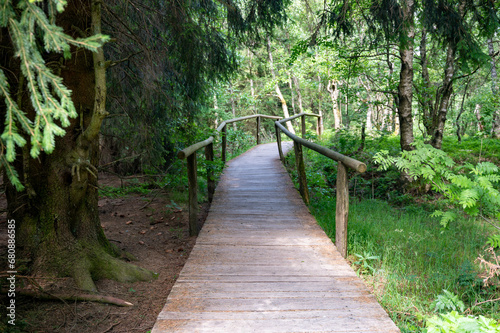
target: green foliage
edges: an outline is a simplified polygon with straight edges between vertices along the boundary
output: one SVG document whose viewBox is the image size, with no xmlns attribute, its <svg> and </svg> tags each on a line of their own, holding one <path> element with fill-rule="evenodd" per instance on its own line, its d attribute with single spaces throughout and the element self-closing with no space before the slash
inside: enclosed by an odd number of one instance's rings
<svg viewBox="0 0 500 333">
<path fill-rule="evenodd" d="M 458 296 L 444 289 L 442 294 L 441 294 L 432 302 L 431 307 L 434 311 L 440 313 L 444 312 L 457 311 L 463 312 L 465 310 L 465 306 L 463 302 L 458 298 Z"/>
<path fill-rule="evenodd" d="M 376 256 L 371 254 L 370 253 L 365 251 L 363 254 L 355 254 L 355 257 L 357 257 L 357 260 L 353 263 L 359 267 L 357 271 L 358 275 L 361 274 L 366 274 L 373 275 L 376 271 L 376 270 L 373 265 L 373 262 L 380 261 L 380 256 Z"/>
<path fill-rule="evenodd" d="M 500 325 L 495 320 L 481 316 L 475 317 L 462 315 L 455 311 L 448 312 L 450 313 L 436 315 L 427 319 L 426 322 L 426 332 L 429 333 L 480 333 L 478 332 L 491 333 L 500 332 Z"/>
<path fill-rule="evenodd" d="M 381 151 L 374 156 L 374 161 L 380 165 L 380 169 L 387 170 L 392 164 L 415 180 L 420 178 L 432 185 L 433 190 L 443 195 L 452 206 L 459 208 L 469 215 L 498 219 L 500 215 L 500 194 L 498 186 L 500 182 L 499 168 L 491 162 L 482 162 L 475 165 L 468 163 L 462 166 L 456 164 L 446 153 L 431 146 L 417 143 L 415 150 L 402 152 L 400 156 L 390 156 L 387 151 Z M 437 211 L 433 215 L 441 217 L 441 222 L 444 228 L 457 217 L 454 212 Z"/>
<path fill-rule="evenodd" d="M 51 153 L 55 148 L 55 137 L 65 135 L 64 127 L 69 126 L 69 118 L 75 118 L 77 114 L 71 98 L 71 91 L 64 86 L 62 78 L 56 75 L 47 65 L 44 58 L 45 53 L 62 53 L 66 59 L 70 58 L 70 46 L 82 47 L 95 52 L 100 47 L 109 39 L 105 36 L 96 35 L 83 39 L 75 39 L 63 32 L 62 28 L 53 23 L 57 14 L 62 12 L 66 5 L 66 1 L 58 0 L 48 0 L 48 15 L 32 1 L 20 1 L 15 4 L 10 0 L 4 0 L 2 6 L 2 13 L 0 17 L 0 28 L 7 29 L 15 50 L 15 56 L 20 60 L 20 69 L 28 91 L 32 105 L 36 115 L 31 120 L 24 111 L 20 109 L 11 92 L 9 80 L 2 69 L 0 69 L 0 97 L 3 97 L 6 107 L 4 130 L 1 136 L 0 159 L 0 167 L 5 170 L 8 178 L 18 190 L 22 190 L 23 186 L 19 180 L 18 175 L 10 164 L 15 158 L 15 146 L 23 147 L 27 142 L 23 136 L 29 137 L 31 144 L 31 157 L 36 158 L 42 150 L 47 153 Z"/>
<path fill-rule="evenodd" d="M 491 235 L 488 239 L 487 244 L 493 248 L 495 249 L 500 248 L 500 235 L 498 234 L 494 234 L 496 235 Z"/>
</svg>

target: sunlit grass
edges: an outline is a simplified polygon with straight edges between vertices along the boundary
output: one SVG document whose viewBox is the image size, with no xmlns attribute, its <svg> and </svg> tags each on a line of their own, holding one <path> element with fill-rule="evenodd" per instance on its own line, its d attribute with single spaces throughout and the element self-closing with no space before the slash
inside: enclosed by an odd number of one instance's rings
<svg viewBox="0 0 500 333">
<path fill-rule="evenodd" d="M 359 149 L 361 142 L 359 137 L 346 133 L 327 135 L 323 137 L 322 144 L 342 153 L 365 162 L 369 168 L 364 175 L 351 174 L 350 190 L 351 194 L 348 231 L 348 259 L 353 263 L 361 257 L 381 257 L 369 263 L 375 270 L 365 271 L 364 279 L 373 290 L 379 301 L 403 332 L 422 332 L 424 317 L 432 314 L 432 301 L 445 290 L 456 293 L 466 306 L 466 313 L 500 319 L 500 302 L 484 302 L 500 297 L 500 290 L 495 287 L 485 287 L 480 276 L 481 271 L 476 259 L 485 252 L 486 242 L 491 230 L 481 222 L 461 217 L 451 223 L 444 231 L 437 218 L 431 217 L 432 212 L 442 204 L 434 193 L 426 193 L 419 183 L 404 186 L 396 169 L 381 173 L 370 159 L 375 153 L 383 149 L 395 154 L 399 153 L 399 138 L 394 136 L 375 135 L 366 139 L 364 149 Z M 306 149 L 307 179 L 312 198 L 310 210 L 330 238 L 335 239 L 335 184 L 337 163 Z M 457 163 L 469 162 L 474 163 L 485 159 L 498 164 L 500 157 L 500 144 L 490 139 L 471 139 L 465 138 L 460 145 L 456 139 L 446 139 L 442 146 Z M 288 156 L 287 161 L 292 178 L 296 178 L 294 167 L 294 156 Z M 359 271 L 359 265 L 353 265 Z"/>
<path fill-rule="evenodd" d="M 380 302 L 403 331 L 411 331 L 421 323 L 417 316 L 430 313 L 430 304 L 444 288 L 457 294 L 471 305 L 478 300 L 485 299 L 487 290 L 481 290 L 481 281 L 477 276 L 477 266 L 474 262 L 483 251 L 487 238 L 482 226 L 467 220 L 457 220 L 443 233 L 437 219 L 430 217 L 430 213 L 417 206 L 410 206 L 403 209 L 397 209 L 380 200 L 364 200 L 360 202 L 354 199 L 350 203 L 348 233 L 348 255 L 352 262 L 356 260 L 354 254 L 367 253 L 380 256 L 380 261 L 374 263 L 377 272 L 372 276 L 367 276 L 366 280 L 373 288 Z M 312 213 L 329 236 L 334 240 L 335 230 L 335 199 L 316 197 L 310 207 Z M 489 312 L 489 309 L 475 309 L 489 316 L 499 316 Z"/>
</svg>

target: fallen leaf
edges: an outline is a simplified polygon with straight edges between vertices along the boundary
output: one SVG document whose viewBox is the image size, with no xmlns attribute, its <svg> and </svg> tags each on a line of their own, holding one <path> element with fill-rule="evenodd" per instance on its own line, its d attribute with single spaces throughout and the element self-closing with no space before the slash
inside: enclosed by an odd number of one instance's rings
<svg viewBox="0 0 500 333">
<path fill-rule="evenodd" d="M 137 242 L 141 245 L 142 245 L 146 244 L 142 241 Z"/>
<path fill-rule="evenodd" d="M 132 224 L 134 222 L 130 221 L 128 221 L 127 220 L 126 225 Z"/>
<path fill-rule="evenodd" d="M 141 230 L 139 233 L 144 235 L 146 232 L 146 230 Z"/>
</svg>

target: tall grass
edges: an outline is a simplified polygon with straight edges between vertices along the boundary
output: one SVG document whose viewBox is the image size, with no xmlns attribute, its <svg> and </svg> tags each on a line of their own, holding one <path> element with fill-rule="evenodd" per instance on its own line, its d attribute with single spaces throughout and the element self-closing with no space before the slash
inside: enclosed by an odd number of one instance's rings
<svg viewBox="0 0 500 333">
<path fill-rule="evenodd" d="M 351 178 L 348 235 L 348 259 L 358 271 L 359 266 L 354 263 L 362 258 L 378 256 L 379 260 L 371 259 L 370 265 L 375 269 L 363 272 L 363 278 L 373 290 L 379 301 L 403 332 L 423 332 L 423 318 L 432 313 L 431 303 L 444 289 L 456 293 L 466 305 L 468 314 L 480 315 L 500 319 L 500 302 L 478 303 L 500 297 L 500 290 L 496 287 L 484 287 L 476 260 L 479 255 L 484 254 L 488 233 L 484 225 L 474 220 L 463 217 L 451 223 L 448 229 L 443 231 L 438 219 L 430 217 L 439 198 L 431 195 L 415 196 L 416 192 L 408 193 L 401 185 L 399 174 L 394 171 L 381 174 L 371 162 L 371 156 L 381 149 L 398 152 L 400 147 L 397 139 L 383 136 L 368 139 L 362 152 L 357 151 L 360 142 L 351 135 L 334 137 L 322 144 L 367 162 L 368 170 L 366 175 L 358 175 Z M 326 160 L 314 152 L 307 152 L 308 185 L 312 196 L 310 210 L 330 238 L 335 239 L 335 193 L 336 163 Z M 444 147 L 452 152 L 452 156 L 460 160 L 467 153 L 469 160 L 480 157 L 495 160 L 494 152 L 497 143 L 475 141 L 471 139 L 459 144 L 450 139 L 446 141 Z M 287 158 L 293 179 L 294 178 L 293 155 Z"/>
</svg>

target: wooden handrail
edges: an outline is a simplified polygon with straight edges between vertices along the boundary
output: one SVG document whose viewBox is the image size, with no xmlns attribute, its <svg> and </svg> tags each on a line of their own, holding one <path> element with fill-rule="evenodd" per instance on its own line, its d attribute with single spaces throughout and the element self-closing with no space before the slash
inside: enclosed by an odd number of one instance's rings
<svg viewBox="0 0 500 333">
<path fill-rule="evenodd" d="M 295 158 L 299 181 L 299 190 L 306 204 L 309 204 L 309 195 L 303 157 L 302 146 L 305 146 L 329 158 L 338 162 L 337 180 L 336 187 L 337 194 L 336 213 L 336 230 L 335 243 L 339 251 L 345 259 L 347 255 L 347 226 L 348 220 L 349 198 L 348 179 L 346 166 L 360 173 L 366 172 L 366 164 L 346 156 L 327 148 L 299 137 L 287 130 L 282 124 L 298 117 L 302 117 L 303 136 L 305 136 L 304 123 L 305 125 L 304 116 L 312 114 L 301 114 L 292 117 L 280 120 L 275 122 L 277 141 L 280 158 L 282 160 L 285 158 L 282 151 L 280 130 L 293 140 L 294 144 Z"/>
<path fill-rule="evenodd" d="M 190 236 L 198 235 L 199 231 L 198 219 L 197 217 L 198 213 L 197 190 L 198 186 L 197 179 L 197 164 L 196 153 L 200 148 L 205 148 L 205 157 L 207 161 L 213 162 L 214 156 L 214 150 L 213 146 L 214 142 L 214 137 L 210 136 L 207 140 L 201 141 L 189 146 L 183 150 L 179 151 L 177 155 L 179 159 L 187 159 L 188 178 L 189 190 L 189 230 Z M 260 144 L 260 134 L 259 136 L 261 118 L 270 119 L 282 119 L 282 117 L 257 114 L 257 115 L 246 116 L 223 121 L 216 130 L 218 133 L 222 133 L 222 144 L 221 159 L 225 164 L 226 158 L 226 154 L 227 138 L 226 134 L 227 124 L 249 119 L 257 118 L 257 125 L 256 138 L 257 144 Z M 215 189 L 215 182 L 212 169 L 210 165 L 207 166 L 207 176 L 208 198 L 210 202 L 212 201 Z"/>
</svg>

